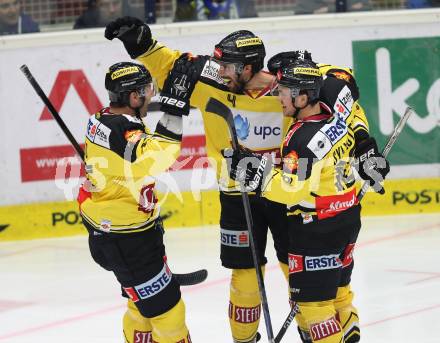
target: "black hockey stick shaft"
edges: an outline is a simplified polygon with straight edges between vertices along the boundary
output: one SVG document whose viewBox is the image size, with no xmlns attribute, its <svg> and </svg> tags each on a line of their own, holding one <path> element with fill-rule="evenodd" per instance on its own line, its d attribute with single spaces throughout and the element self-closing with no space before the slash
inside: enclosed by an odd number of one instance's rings
<svg viewBox="0 0 440 343">
<path fill-rule="evenodd" d="M 399 121 L 395 127 L 386 144 L 382 152 L 383 157 L 387 157 L 391 149 L 404 127 L 406 123 L 410 116 L 414 111 L 411 107 L 407 107 L 406 111 Z M 299 307 L 295 304 L 292 308 L 288 315 L 275 339 L 275 343 L 279 343 L 286 332 L 288 328 L 292 322 L 295 316 L 299 311 Z M 360 202 L 367 192 L 369 187 L 369 182 L 367 181 L 363 183 L 363 184 L 357 196 L 358 202 Z"/>
<path fill-rule="evenodd" d="M 38 95 L 49 110 L 55 120 L 68 139 L 71 144 L 80 158 L 84 163 L 84 153 L 81 147 L 71 133 L 55 108 L 42 89 L 26 65 L 21 65 L 20 69 L 23 73 Z"/>
<path fill-rule="evenodd" d="M 249 238 L 252 256 L 255 268 L 264 317 L 269 343 L 274 343 L 274 337 L 270 315 L 261 266 L 258 256 L 258 248 L 256 244 L 253 228 L 253 222 L 251 208 L 248 193 L 242 189 L 241 192 Z M 226 105 L 214 98 L 210 98 L 206 106 L 206 111 L 211 112 L 220 116 L 225 119 L 229 129 L 232 143 L 232 148 L 235 150 L 239 150 L 239 144 L 231 110 Z"/>
<path fill-rule="evenodd" d="M 26 65 L 22 65 L 20 69 L 23 73 L 36 92 L 43 102 L 47 107 L 58 124 L 74 148 L 77 153 L 80 157 L 83 163 L 85 163 L 84 158 L 84 152 L 60 116 L 58 112 L 53 105 L 32 74 L 29 69 Z M 177 281 L 181 286 L 186 286 L 198 284 L 206 280 L 208 273 L 206 269 L 202 269 L 193 272 L 181 274 L 173 274 Z"/>
</svg>

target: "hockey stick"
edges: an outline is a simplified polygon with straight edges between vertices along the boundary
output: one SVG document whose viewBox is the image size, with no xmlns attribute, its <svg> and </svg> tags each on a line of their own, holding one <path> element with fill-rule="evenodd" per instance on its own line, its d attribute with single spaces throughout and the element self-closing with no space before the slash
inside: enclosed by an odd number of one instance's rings
<svg viewBox="0 0 440 343">
<path fill-rule="evenodd" d="M 384 148 L 381 154 L 386 158 L 395 142 L 403 129 L 406 123 L 410 116 L 415 111 L 411 107 L 407 107 L 404 114 L 399 121 L 395 127 Z M 367 192 L 370 186 L 369 182 L 365 181 L 357 195 L 358 202 L 360 202 Z"/>
<path fill-rule="evenodd" d="M 256 271 L 257 279 L 264 317 L 269 343 L 273 343 L 274 339 L 272 326 L 267 299 L 264 282 L 258 255 L 258 251 L 254 237 L 252 213 L 248 193 L 242 189 L 241 192 L 245 215 L 251 248 L 252 256 Z M 205 110 L 220 116 L 226 121 L 229 129 L 232 142 L 232 147 L 235 151 L 239 149 L 239 145 L 232 112 L 226 105 L 214 98 L 210 98 L 206 106 Z"/>
<path fill-rule="evenodd" d="M 395 127 L 384 148 L 381 154 L 386 158 L 397 139 L 404 127 L 407 121 L 410 116 L 414 111 L 411 107 L 407 107 L 406 111 L 399 121 Z M 284 322 L 280 330 L 275 339 L 275 343 L 279 343 L 286 332 L 288 328 L 292 322 L 295 316 L 299 311 L 297 304 L 295 304 L 292 308 L 288 316 Z M 367 192 L 369 188 L 369 182 L 365 181 L 362 186 L 357 196 L 358 203 L 360 202 Z"/>
<path fill-rule="evenodd" d="M 67 127 L 57 111 L 52 104 L 45 94 L 36 80 L 31 73 L 29 69 L 26 65 L 21 65 L 20 69 L 23 73 L 38 95 L 49 110 L 59 126 L 66 136 L 80 158 L 84 163 L 84 152 Z"/>
<path fill-rule="evenodd" d="M 58 124 L 66 136 L 78 155 L 81 159 L 85 165 L 84 157 L 84 153 L 81 147 L 73 136 L 69 129 L 67 127 L 57 111 L 40 86 L 26 65 L 22 65 L 20 69 L 23 73 L 36 92 L 43 102 L 47 107 Z M 177 281 L 181 286 L 186 286 L 198 284 L 206 280 L 208 273 L 206 269 L 202 269 L 190 273 L 180 274 L 173 274 Z"/>
</svg>

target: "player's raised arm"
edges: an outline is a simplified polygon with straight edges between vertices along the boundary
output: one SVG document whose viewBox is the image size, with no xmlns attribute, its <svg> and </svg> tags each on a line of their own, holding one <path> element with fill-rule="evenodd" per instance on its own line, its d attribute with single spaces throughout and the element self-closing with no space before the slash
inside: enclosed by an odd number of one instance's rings
<svg viewBox="0 0 440 343">
<path fill-rule="evenodd" d="M 182 54 L 178 51 L 175 51 L 168 48 L 153 38 L 150 28 L 147 24 L 137 18 L 127 16 L 116 19 L 108 24 L 105 30 L 105 37 L 110 40 L 117 38 L 123 43 L 126 50 L 132 59 L 136 59 L 145 65 L 157 82 L 161 89 L 164 82 L 173 66 L 174 62 Z"/>
</svg>

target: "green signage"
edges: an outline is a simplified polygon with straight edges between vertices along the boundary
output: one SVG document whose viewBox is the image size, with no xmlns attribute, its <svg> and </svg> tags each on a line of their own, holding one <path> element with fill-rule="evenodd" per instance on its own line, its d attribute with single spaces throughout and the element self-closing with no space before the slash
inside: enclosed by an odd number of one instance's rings
<svg viewBox="0 0 440 343">
<path fill-rule="evenodd" d="M 392 132 L 399 119 L 404 113 L 407 106 L 411 106 L 418 113 L 410 118 L 389 156 L 392 164 L 423 164 L 440 162 L 440 37 L 362 41 L 354 41 L 352 45 L 354 72 L 360 91 L 360 104 L 364 107 L 369 121 L 371 134 L 376 138 L 380 147 L 384 146 L 388 137 Z"/>
</svg>

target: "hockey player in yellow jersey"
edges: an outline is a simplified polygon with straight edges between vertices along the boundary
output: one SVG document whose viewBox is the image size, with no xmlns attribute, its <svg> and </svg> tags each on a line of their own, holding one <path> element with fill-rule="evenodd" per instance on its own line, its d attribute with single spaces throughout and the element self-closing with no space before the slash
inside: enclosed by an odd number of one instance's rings
<svg viewBox="0 0 440 343">
<path fill-rule="evenodd" d="M 251 32 L 243 30 L 231 33 L 216 45 L 212 56 L 195 56 L 191 58 L 201 60 L 203 65 L 200 78 L 191 97 L 191 104 L 199 108 L 202 113 L 206 137 L 207 152 L 217 173 L 220 189 L 221 216 L 220 220 L 221 234 L 221 258 L 223 266 L 232 269 L 229 313 L 232 335 L 235 342 L 254 342 L 256 338 L 260 311 L 260 302 L 256 277 L 249 246 L 243 208 L 239 194 L 228 176 L 222 173 L 224 162 L 221 151 L 230 146 L 229 133 L 224 120 L 204 110 L 210 96 L 220 100 L 232 110 L 240 144 L 247 149 L 259 154 L 279 152 L 279 146 L 292 118 L 282 116 L 282 109 L 277 98 L 272 93 L 277 86 L 276 77 L 262 70 L 264 62 L 265 50 L 263 42 Z M 126 17 L 118 19 L 107 26 L 105 35 L 107 39 L 119 38 L 132 58 L 136 58 L 146 65 L 161 86 L 168 71 L 181 53 L 170 49 L 152 38 L 150 29 L 147 25 L 135 18 Z M 278 260 L 287 279 L 288 273 L 287 256 L 286 207 L 267 199 L 255 197 L 255 193 L 251 192 L 250 198 L 260 262 L 264 265 L 266 261 L 265 254 L 268 227 L 272 234 Z M 352 79 L 350 70 L 322 64 L 322 73 L 329 73 Z M 257 313 L 258 315 L 247 316 L 249 320 L 240 320 L 239 312 L 248 313 Z M 359 120 L 360 128 L 367 126 L 366 120 Z M 364 118 L 362 109 L 357 105 L 360 118 Z"/>
<path fill-rule="evenodd" d="M 282 166 L 273 168 L 269 159 L 244 151 L 225 152 L 225 156 L 230 156 L 229 167 L 230 176 L 245 185 L 249 191 L 255 191 L 264 197 L 287 205 L 289 240 L 289 272 L 290 300 L 298 304 L 299 312 L 296 317 L 302 342 L 338 343 L 345 342 L 351 343 L 360 341 L 360 335 L 356 308 L 352 305 L 353 294 L 350 289 L 350 280 L 353 267 L 353 251 L 360 228 L 360 206 L 356 198 L 355 179 L 351 167 L 352 157 L 371 162 L 361 166 L 365 169 L 359 174 L 368 180 L 380 183 L 389 171 L 388 163 L 379 152 L 373 138 L 368 137 L 355 146 L 355 113 L 352 109 L 354 103 L 350 88 L 346 85 L 338 85 L 342 80 L 335 78 L 322 78 L 318 66 L 311 60 L 297 59 L 280 66 L 278 73 L 279 97 L 285 115 L 295 119 L 281 145 Z M 322 96 L 332 98 L 335 106 L 331 108 L 319 100 Z M 380 178 L 373 180 L 376 175 L 370 170 L 380 173 Z M 377 185 L 376 190 L 381 191 Z"/>
<path fill-rule="evenodd" d="M 127 310 L 123 319 L 124 340 L 129 343 L 151 342 L 168 343 L 189 343 L 190 337 L 185 321 L 185 308 L 178 284 L 166 263 L 163 233 L 155 187 L 154 176 L 168 169 L 174 162 L 179 154 L 182 134 L 182 115 L 189 115 L 189 99 L 196 80 L 188 77 L 183 80 L 184 91 L 174 95 L 179 106 L 165 104 L 160 107 L 164 113 L 153 134 L 148 131 L 142 121 L 154 91 L 151 75 L 144 66 L 130 62 L 121 62 L 111 66 L 106 74 L 105 86 L 109 94 L 110 106 L 91 116 L 87 126 L 85 156 L 87 178 L 80 190 L 78 197 L 83 222 L 89 233 L 89 245 L 92 258 L 103 268 L 113 272 L 122 288 L 123 296 L 128 298 Z M 171 92 L 171 88 L 179 75 L 172 70 L 163 88 L 164 93 Z M 176 68 L 184 60 L 176 62 Z"/>
<path fill-rule="evenodd" d="M 290 120 L 282 117 L 282 110 L 277 98 L 270 93 L 276 84 L 275 76 L 262 70 L 264 65 L 265 51 L 263 42 L 251 32 L 243 30 L 228 35 L 216 45 L 213 56 L 194 56 L 193 59 L 203 61 L 200 79 L 197 83 L 191 98 L 191 105 L 199 108 L 203 116 L 207 153 L 216 171 L 220 190 L 221 213 L 220 218 L 221 240 L 221 260 L 223 266 L 232 270 L 230 289 L 230 301 L 228 313 L 234 342 L 256 342 L 260 316 L 260 300 L 256 275 L 251 253 L 241 197 L 227 173 L 221 151 L 230 146 L 229 130 L 223 119 L 204 110 L 210 97 L 220 100 L 232 109 L 240 135 L 240 144 L 247 148 L 260 154 L 276 152 Z M 112 39 L 116 37 L 122 40 L 131 57 L 145 64 L 161 87 L 167 73 L 181 53 L 170 49 L 151 38 L 151 32 L 147 25 L 134 18 L 120 18 L 106 27 L 106 37 Z M 251 192 L 250 199 L 260 262 L 265 265 L 267 261 L 265 254 L 268 229 L 271 231 L 278 260 L 287 280 L 288 267 L 287 262 L 287 239 L 285 206 L 256 196 Z"/>
</svg>

